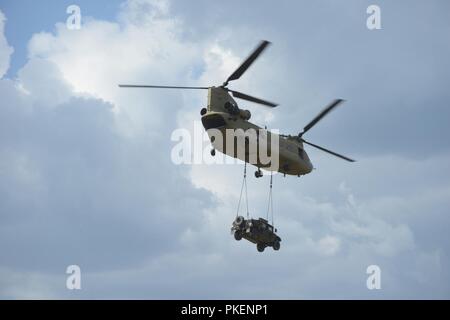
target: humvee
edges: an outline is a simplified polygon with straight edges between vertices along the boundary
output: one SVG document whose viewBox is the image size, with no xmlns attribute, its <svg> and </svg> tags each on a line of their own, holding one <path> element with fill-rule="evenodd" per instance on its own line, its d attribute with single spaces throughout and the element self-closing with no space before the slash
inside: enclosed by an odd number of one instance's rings
<svg viewBox="0 0 450 320">
<path fill-rule="evenodd" d="M 243 216 L 237 216 L 232 225 L 231 231 L 234 236 L 235 240 L 239 241 L 243 238 L 253 243 L 255 243 L 259 252 L 263 252 L 265 248 L 271 246 L 275 250 L 279 250 L 280 246 L 281 238 L 276 235 L 277 230 L 273 226 L 268 223 L 268 221 L 262 218 L 256 219 L 250 219 L 246 220 Z"/>
</svg>

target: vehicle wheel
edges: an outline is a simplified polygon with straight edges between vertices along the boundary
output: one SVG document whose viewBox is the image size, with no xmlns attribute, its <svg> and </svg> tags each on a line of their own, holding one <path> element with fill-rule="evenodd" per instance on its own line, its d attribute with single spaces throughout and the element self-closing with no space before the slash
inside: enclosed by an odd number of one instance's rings
<svg viewBox="0 0 450 320">
<path fill-rule="evenodd" d="M 265 245 L 260 243 L 259 244 L 258 242 L 257 247 L 258 252 L 263 252 L 265 248 Z"/>
<path fill-rule="evenodd" d="M 258 171 L 255 171 L 255 177 L 258 178 L 262 177 L 263 175 L 261 171 L 260 170 L 256 170 Z"/>
<path fill-rule="evenodd" d="M 244 223 L 245 220 L 243 216 L 240 216 L 236 217 L 235 221 L 235 225 L 240 226 Z"/>
<path fill-rule="evenodd" d="M 235 240 L 239 241 L 241 240 L 243 236 L 242 237 L 242 232 L 238 230 L 237 229 L 234 233 L 234 236 Z"/>
<path fill-rule="evenodd" d="M 276 252 L 277 251 L 280 249 L 280 243 L 279 241 L 275 241 L 273 244 L 273 248 Z"/>
<path fill-rule="evenodd" d="M 211 153 L 211 156 L 215 156 L 216 152 L 215 149 L 212 149 L 210 153 Z"/>
</svg>

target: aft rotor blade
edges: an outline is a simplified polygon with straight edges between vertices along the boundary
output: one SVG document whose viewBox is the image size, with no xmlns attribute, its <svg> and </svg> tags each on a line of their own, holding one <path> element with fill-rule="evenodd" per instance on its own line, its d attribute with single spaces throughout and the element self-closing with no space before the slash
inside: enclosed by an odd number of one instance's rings
<svg viewBox="0 0 450 320">
<path fill-rule="evenodd" d="M 224 84 L 225 87 L 228 83 L 230 81 L 239 79 L 242 75 L 258 57 L 270 43 L 269 41 L 263 40 L 247 59 L 230 75 Z"/>
<path fill-rule="evenodd" d="M 305 126 L 303 132 L 298 135 L 301 136 L 308 131 L 316 124 L 326 115 L 337 106 L 345 100 L 342 99 L 336 99 L 328 106 L 323 110 L 309 123 Z"/>
<path fill-rule="evenodd" d="M 123 84 L 119 84 L 119 87 L 130 88 L 154 88 L 173 89 L 209 89 L 209 87 L 203 87 L 185 86 L 168 86 L 150 85 L 133 85 Z"/>
<path fill-rule="evenodd" d="M 301 139 L 302 141 L 303 142 L 314 147 L 319 149 L 323 151 L 331 154 L 342 159 L 346 160 L 350 162 L 354 162 L 356 161 L 352 159 L 334 152 L 325 148 L 322 147 L 306 141 L 303 139 Z"/>
<path fill-rule="evenodd" d="M 264 105 L 270 107 L 275 107 L 279 104 L 277 104 L 264 100 L 236 91 L 232 90 L 227 90 L 232 93 L 234 97 L 249 101 Z"/>
</svg>

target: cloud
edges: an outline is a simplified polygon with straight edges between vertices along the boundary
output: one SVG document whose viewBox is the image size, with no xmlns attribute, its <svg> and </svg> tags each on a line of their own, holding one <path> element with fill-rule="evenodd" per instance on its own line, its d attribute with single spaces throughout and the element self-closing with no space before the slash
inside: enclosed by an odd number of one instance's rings
<svg viewBox="0 0 450 320">
<path fill-rule="evenodd" d="M 41 107 L 53 107 L 67 102 L 72 97 L 72 89 L 68 83 L 63 78 L 60 69 L 53 63 L 47 60 L 36 58 L 37 59 L 32 59 L 20 70 L 18 74 L 20 81 L 18 84 L 35 104 L 37 104 Z"/>
<path fill-rule="evenodd" d="M 169 126 L 165 120 L 167 116 L 157 112 L 158 108 L 167 111 L 171 104 L 180 104 L 179 98 L 155 100 L 140 103 L 143 115 L 151 120 L 151 127 L 131 130 L 140 123 L 136 118 L 130 120 L 117 110 L 121 107 L 137 108 L 132 99 L 121 105 L 120 97 L 109 96 L 102 91 L 102 80 L 108 80 L 108 74 L 104 74 L 97 84 L 89 83 L 98 90 L 77 87 L 76 77 L 90 78 L 85 69 L 73 70 L 75 76 L 43 53 L 53 45 L 61 47 L 56 38 L 48 42 L 51 36 L 40 34 L 31 45 L 40 55 L 30 54 L 30 61 L 19 71 L 17 80 L 3 79 L 0 83 L 0 128 L 1 222 L 2 279 L 9 279 L 0 294 L 4 297 L 51 297 L 65 295 L 50 283 L 41 288 L 42 282 L 31 279 L 49 279 L 69 264 L 76 263 L 89 272 L 103 271 L 139 264 L 146 260 L 180 248 L 179 236 L 188 225 L 200 223 L 203 210 L 211 206 L 211 199 L 207 192 L 193 188 L 190 183 L 170 162 Z M 109 29 L 100 22 L 92 25 L 92 35 L 100 40 Z M 83 56 L 89 64 L 95 57 L 98 48 L 87 45 Z M 110 79 L 106 83 L 116 90 L 117 83 Z M 117 61 L 110 62 L 111 69 Z M 75 41 L 82 45 L 83 39 Z M 107 59 L 101 52 L 100 57 Z"/>
<path fill-rule="evenodd" d="M 2 78 L 6 73 L 9 67 L 10 59 L 10 57 L 13 52 L 14 51 L 12 47 L 8 45 L 8 43 L 4 35 L 4 30 L 6 19 L 2 11 L 0 9 L 0 78 Z"/>
<path fill-rule="evenodd" d="M 240 12 L 220 12 L 205 2 L 204 19 L 193 19 L 200 11 L 193 4 L 182 14 L 185 4 L 162 1 L 126 1 L 115 21 L 84 19 L 81 30 L 67 30 L 62 23 L 56 24 L 54 32 L 35 33 L 29 43 L 29 59 L 14 79 L 0 79 L 0 250 L 2 254 L 0 273 L 0 297 L 9 298 L 409 298 L 449 297 L 449 243 L 447 234 L 449 198 L 447 145 L 427 149 L 426 157 L 417 157 L 417 145 L 400 138 L 398 153 L 385 134 L 375 132 L 372 126 L 393 106 L 362 108 L 360 113 L 369 112 L 366 130 L 346 135 L 341 123 L 356 125 L 363 117 L 352 108 L 337 111 L 321 126 L 322 134 L 339 147 L 359 154 L 357 163 L 349 164 L 309 149 L 317 170 L 301 178 L 274 176 L 275 224 L 282 239 L 281 250 L 258 254 L 253 244 L 233 240 L 228 231 L 235 216 L 243 166 L 172 165 L 170 133 L 179 126 L 192 130 L 192 120 L 198 120 L 198 111 L 205 103 L 204 92 L 118 89 L 117 83 L 214 85 L 222 83 L 259 40 L 270 35 L 276 44 L 232 87 L 263 98 L 280 97 L 284 108 L 270 112 L 240 101 L 242 107 L 250 108 L 258 124 L 270 119 L 269 126 L 298 129 L 300 120 L 315 114 L 322 102 L 340 92 L 356 94 L 353 101 L 361 102 L 375 82 L 367 80 L 367 87 L 355 87 L 364 77 L 362 66 L 371 58 L 356 58 L 355 48 L 335 44 L 365 38 L 366 33 L 350 32 L 358 20 L 357 7 L 336 5 L 329 9 L 314 5 L 286 11 L 283 2 L 276 10 L 264 2 L 256 9 L 274 17 L 269 30 L 263 13 L 250 20 Z M 268 176 L 256 180 L 249 174 L 249 204 L 252 217 L 267 216 Z M 80 264 L 84 288 L 79 292 L 70 292 L 64 288 L 67 265 Z M 382 292 L 375 292 L 365 289 L 367 265 L 378 264 L 382 270 Z M 333 31 L 314 22 L 318 16 L 328 17 L 337 8 L 350 17 L 343 22 L 332 14 Z M 402 84 L 398 94 L 386 80 L 380 91 L 392 93 L 391 101 L 400 101 L 408 84 Z M 424 107 L 419 102 L 412 110 L 412 128 Z M 409 73 L 407 66 L 399 66 L 396 81 Z M 349 65 L 349 60 L 356 62 L 338 81 L 335 76 Z M 439 102 L 445 96 L 438 87 L 434 91 Z M 366 144 L 365 133 L 380 140 Z M 336 140 L 342 133 L 346 141 L 340 147 Z M 400 104 L 397 116 L 404 114 L 406 104 Z M 295 15 L 296 19 L 281 19 L 282 14 Z M 382 94 L 374 103 L 387 102 Z M 209 26 L 208 33 L 193 31 Z M 389 59 L 378 67 L 390 68 Z M 329 45 L 338 51 L 330 56 Z M 390 42 L 379 41 L 380 49 Z"/>
<path fill-rule="evenodd" d="M 326 255 L 333 255 L 337 253 L 339 249 L 340 245 L 340 241 L 339 238 L 334 237 L 330 236 L 326 236 L 324 237 L 318 241 L 318 245 L 320 249 L 320 253 L 321 252 Z"/>
</svg>

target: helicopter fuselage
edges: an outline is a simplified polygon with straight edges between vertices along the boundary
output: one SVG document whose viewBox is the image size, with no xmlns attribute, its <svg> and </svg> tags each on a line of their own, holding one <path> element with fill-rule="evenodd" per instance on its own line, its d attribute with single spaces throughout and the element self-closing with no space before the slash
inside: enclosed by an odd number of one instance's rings
<svg viewBox="0 0 450 320">
<path fill-rule="evenodd" d="M 313 166 L 308 156 L 303 147 L 303 143 L 294 137 L 279 135 L 262 128 L 248 121 L 251 115 L 248 110 L 239 109 L 236 102 L 227 91 L 227 90 L 221 87 L 212 87 L 208 89 L 208 107 L 202 110 L 202 123 L 209 136 L 213 148 L 231 157 L 236 158 L 261 168 L 271 171 L 277 171 L 285 174 L 298 176 L 307 174 L 312 171 Z M 229 132 L 236 132 L 230 139 L 234 139 L 244 132 L 248 132 L 250 129 L 257 133 L 255 140 L 247 139 L 242 146 L 243 150 L 240 152 L 238 143 L 227 141 L 230 137 Z M 265 148 L 272 159 L 269 163 L 260 157 L 259 149 Z M 221 132 L 221 139 L 217 139 L 217 132 L 210 129 L 215 129 Z M 276 148 L 271 143 L 273 139 L 277 139 Z"/>
<path fill-rule="evenodd" d="M 208 98 L 207 107 L 201 109 L 202 123 L 214 148 L 210 155 L 215 156 L 216 149 L 226 155 L 243 160 L 258 167 L 255 176 L 260 178 L 262 174 L 259 168 L 264 168 L 270 171 L 278 171 L 285 174 L 294 175 L 304 175 L 312 172 L 313 166 L 303 146 L 305 144 L 342 159 L 351 162 L 355 160 L 305 140 L 303 136 L 325 116 L 344 101 L 343 99 L 335 99 L 303 128 L 304 129 L 295 136 L 276 134 L 249 122 L 251 115 L 250 111 L 239 108 L 233 97 L 270 107 L 277 107 L 276 103 L 265 100 L 231 89 L 227 87 L 230 81 L 238 80 L 254 62 L 270 43 L 264 39 L 244 61 L 226 80 L 222 85 L 217 87 L 195 86 L 142 85 L 130 84 L 119 84 L 119 87 L 138 88 L 183 89 L 208 90 Z M 245 133 L 251 130 L 251 134 Z"/>
</svg>

